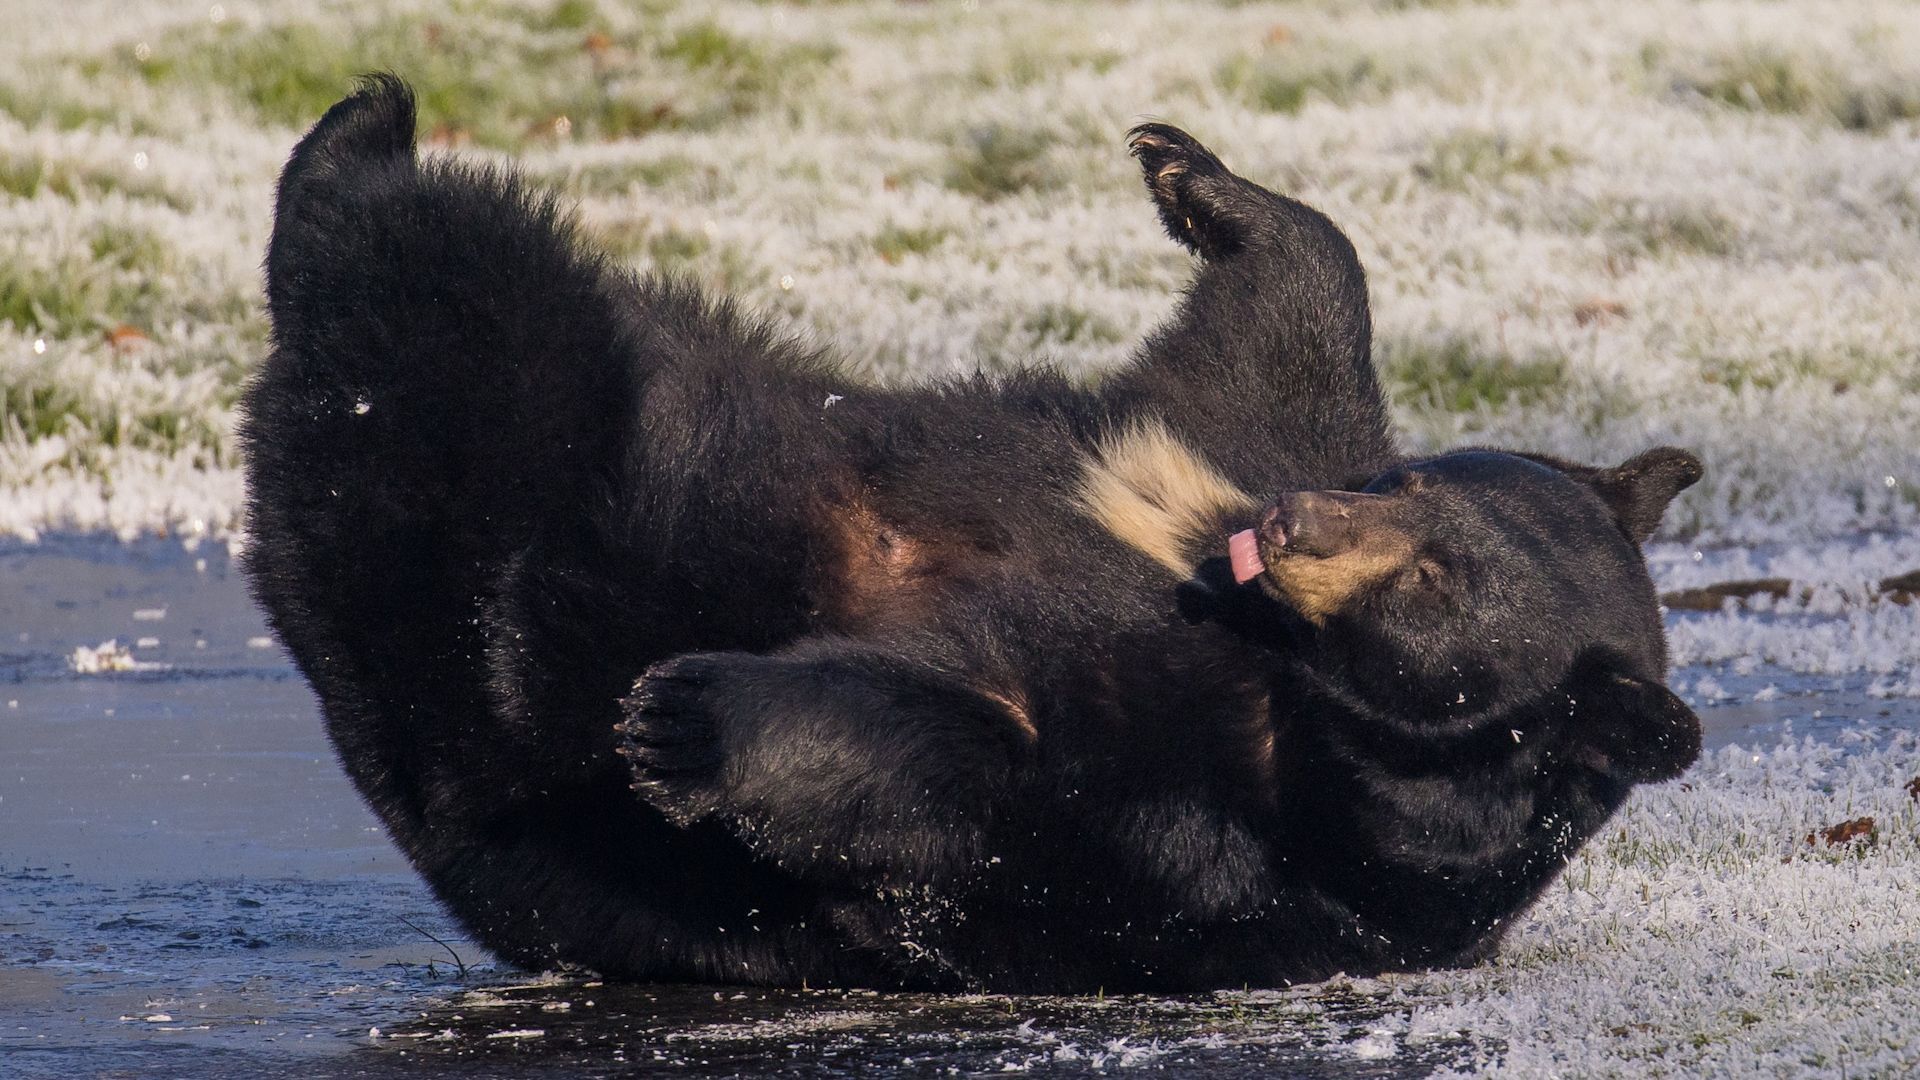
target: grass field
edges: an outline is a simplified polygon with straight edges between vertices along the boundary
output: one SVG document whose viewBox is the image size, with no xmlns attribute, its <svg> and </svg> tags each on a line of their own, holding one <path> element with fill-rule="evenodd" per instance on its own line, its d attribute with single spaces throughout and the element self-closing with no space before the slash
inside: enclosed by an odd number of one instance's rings
<svg viewBox="0 0 1920 1080">
<path fill-rule="evenodd" d="M 1920 486 L 1920 180 L 1913 149 L 1920 104 L 1920 24 L 1903 4 L 1309 4 L 1304 6 L 912 4 L 687 6 L 567 0 L 312 4 L 68 2 L 8 2 L 14 60 L 0 77 L 0 491 L 0 529 L 227 532 L 238 526 L 231 403 L 264 342 L 258 271 L 276 170 L 293 139 L 366 68 L 391 68 L 417 83 L 430 144 L 517 160 L 530 176 L 568 192 L 591 231 L 633 266 L 692 275 L 836 346 L 853 366 L 891 379 L 1048 359 L 1091 375 L 1121 362 L 1185 280 L 1187 259 L 1159 234 L 1119 137 L 1143 115 L 1187 125 L 1244 173 L 1321 205 L 1350 231 L 1371 271 L 1381 360 L 1416 445 L 1492 439 L 1603 459 L 1664 439 L 1699 448 L 1710 474 L 1670 518 L 1670 535 L 1710 540 L 1806 539 L 1914 522 Z"/>
<path fill-rule="evenodd" d="M 1321 206 L 1349 231 L 1370 270 L 1379 359 L 1411 445 L 1495 442 L 1608 461 L 1661 441 L 1696 448 L 1709 476 L 1678 503 L 1652 556 L 1663 587 L 1776 574 L 1818 587 L 1802 597 L 1670 621 L 1678 687 L 1700 706 L 1851 690 L 1904 709 L 1896 718 L 1763 750 L 1719 749 L 1680 784 L 1644 791 L 1519 929 L 1495 965 L 1364 985 L 1398 1008 L 1360 1051 L 1465 1039 L 1458 1063 L 1525 1075 L 1904 1075 L 1920 1067 L 1920 879 L 1913 698 L 1920 697 L 1920 608 L 1873 601 L 1861 584 L 1920 563 L 1920 177 L 1920 21 L 1907 3 L 1307 3 L 1294 5 L 906 3 L 673 5 L 586 0 L 275 4 L 0 0 L 14 42 L 0 88 L 0 531 L 243 536 L 232 405 L 266 342 L 259 274 L 276 172 L 294 138 L 365 69 L 388 68 L 415 82 L 429 146 L 504 160 L 569 195 L 588 231 L 635 268 L 686 274 L 774 316 L 882 380 L 1014 366 L 1040 357 L 1097 377 L 1168 311 L 1190 267 L 1151 215 L 1121 133 L 1144 116 L 1187 126 L 1242 173 Z M 1872 838 L 1803 843 L 1810 831 L 1870 815 Z"/>
</svg>

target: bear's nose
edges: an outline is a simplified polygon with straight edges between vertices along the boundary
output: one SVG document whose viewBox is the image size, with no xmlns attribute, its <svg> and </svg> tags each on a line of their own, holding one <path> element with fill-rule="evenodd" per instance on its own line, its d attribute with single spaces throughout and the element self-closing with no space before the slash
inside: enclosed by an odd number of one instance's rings
<svg viewBox="0 0 1920 1080">
<path fill-rule="evenodd" d="M 1276 547 L 1285 547 L 1288 538 L 1287 527 L 1289 516 L 1291 496 L 1283 496 L 1265 511 L 1258 526 L 1258 532 L 1262 539 Z"/>
<path fill-rule="evenodd" d="M 1314 556 L 1328 556 L 1348 550 L 1358 543 L 1365 524 L 1384 500 L 1382 496 L 1346 492 L 1308 491 L 1284 494 L 1263 514 L 1258 530 L 1263 541 L 1278 552 Z"/>
</svg>

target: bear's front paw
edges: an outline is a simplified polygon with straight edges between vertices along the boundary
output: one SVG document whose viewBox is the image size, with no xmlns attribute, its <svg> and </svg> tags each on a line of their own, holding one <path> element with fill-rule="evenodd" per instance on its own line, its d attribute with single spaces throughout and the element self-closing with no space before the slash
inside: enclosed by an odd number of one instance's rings
<svg viewBox="0 0 1920 1080">
<path fill-rule="evenodd" d="M 1128 133 L 1128 150 L 1140 161 L 1147 186 L 1170 237 L 1203 257 L 1214 258 L 1233 253 L 1243 246 L 1250 227 L 1262 213 L 1271 214 L 1270 196 L 1231 173 L 1212 152 L 1179 128 L 1151 122 L 1137 126 Z"/>
<path fill-rule="evenodd" d="M 717 716 L 709 704 L 708 693 L 720 665 L 712 658 L 695 654 L 673 658 L 649 667 L 622 703 L 625 719 L 614 726 L 623 738 L 617 751 L 627 759 L 634 775 L 633 790 L 676 824 L 687 825 L 711 815 L 719 806 L 719 783 L 724 754 Z"/>
</svg>

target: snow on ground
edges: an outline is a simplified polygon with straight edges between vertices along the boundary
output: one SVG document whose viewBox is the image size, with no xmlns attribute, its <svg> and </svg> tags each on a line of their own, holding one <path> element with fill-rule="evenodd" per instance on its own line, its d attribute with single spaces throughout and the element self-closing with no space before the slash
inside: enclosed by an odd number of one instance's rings
<svg viewBox="0 0 1920 1080">
<path fill-rule="evenodd" d="M 1762 750 L 1733 746 L 1709 754 L 1681 782 L 1642 790 L 1519 926 L 1494 964 L 1412 982 L 1406 1045 L 1466 1031 L 1478 1049 L 1463 1056 L 1462 1065 L 1494 1065 L 1499 1073 L 1530 1076 L 1711 1075 L 1906 1076 L 1920 1069 L 1920 901 L 1920 823 L 1908 785 L 1920 771 L 1920 745 L 1909 717 L 1905 731 L 1862 725 L 1831 741 L 1789 741 Z M 1807 834 L 1866 816 L 1874 819 L 1874 838 L 1835 845 Z"/>
<path fill-rule="evenodd" d="M 1823 693 L 1920 697 L 1920 608 L 1873 600 L 1869 584 L 1920 563 L 1920 192 L 1920 21 L 1900 2 L 1373 4 L 1326 1 L 1286 6 L 933 3 L 629 5 L 603 0 L 160 2 L 0 0 L 15 42 L 0 88 L 0 532 L 31 537 L 52 530 L 240 538 L 241 489 L 233 447 L 233 401 L 266 342 L 258 275 L 276 171 L 296 135 L 364 69 L 387 66 L 415 81 L 430 144 L 505 159 L 570 195 L 587 230 L 634 268 L 687 273 L 838 349 L 851 365 L 884 380 L 1012 365 L 1040 356 L 1089 375 L 1113 367 L 1170 306 L 1189 264 L 1153 221 L 1120 134 L 1146 115 L 1187 126 L 1243 173 L 1321 206 L 1350 232 L 1370 270 L 1380 359 L 1413 446 L 1493 441 L 1612 461 L 1658 441 L 1696 448 L 1710 471 L 1678 504 L 1649 559 L 1662 590 L 1778 575 L 1811 591 L 1668 620 L 1678 689 L 1704 710 L 1748 703 L 1814 717 Z M 1367 1061 L 1466 1032 L 1461 1061 L 1524 1075 L 1899 1074 L 1920 1069 L 1920 855 L 1908 782 L 1920 769 L 1910 706 L 1891 720 L 1776 746 L 1718 749 L 1681 783 L 1646 790 L 1520 927 L 1495 965 L 1368 985 L 1407 1004 L 1351 1048 Z M 1875 838 L 1835 848 L 1806 834 L 1869 815 Z"/>
</svg>

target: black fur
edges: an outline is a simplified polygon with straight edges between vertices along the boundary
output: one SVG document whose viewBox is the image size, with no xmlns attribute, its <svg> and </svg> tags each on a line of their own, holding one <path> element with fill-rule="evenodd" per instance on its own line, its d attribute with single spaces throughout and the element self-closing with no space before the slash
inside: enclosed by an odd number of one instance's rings
<svg viewBox="0 0 1920 1080">
<path fill-rule="evenodd" d="M 414 158 L 412 96 L 396 79 L 372 78 L 299 144 L 283 176 L 267 270 L 274 349 L 244 400 L 254 590 L 322 701 L 329 732 L 355 783 L 447 906 L 480 940 L 520 965 L 578 964 L 626 978 L 1048 990 L 1195 989 L 1474 961 L 1639 781 L 1673 776 L 1697 753 L 1698 724 L 1664 688 L 1661 630 L 1637 548 L 1687 471 L 1673 454 L 1606 471 L 1485 452 L 1410 463 L 1395 449 L 1370 356 L 1365 281 L 1350 243 L 1318 212 L 1237 178 L 1183 132 L 1151 124 L 1130 136 L 1163 222 L 1203 260 L 1186 299 L 1128 369 L 1089 389 L 1043 369 L 887 391 L 853 382 L 818 354 L 686 286 L 624 274 L 587 250 L 552 202 L 483 167 Z M 1396 503 L 1426 565 L 1449 565 L 1444 589 L 1378 582 L 1317 624 L 1208 559 L 1186 583 L 1097 526 L 1076 501 L 1086 457 L 1103 438 L 1155 416 L 1244 490 L 1369 489 Z M 1252 507 L 1221 511 L 1216 536 L 1257 524 Z"/>
</svg>

